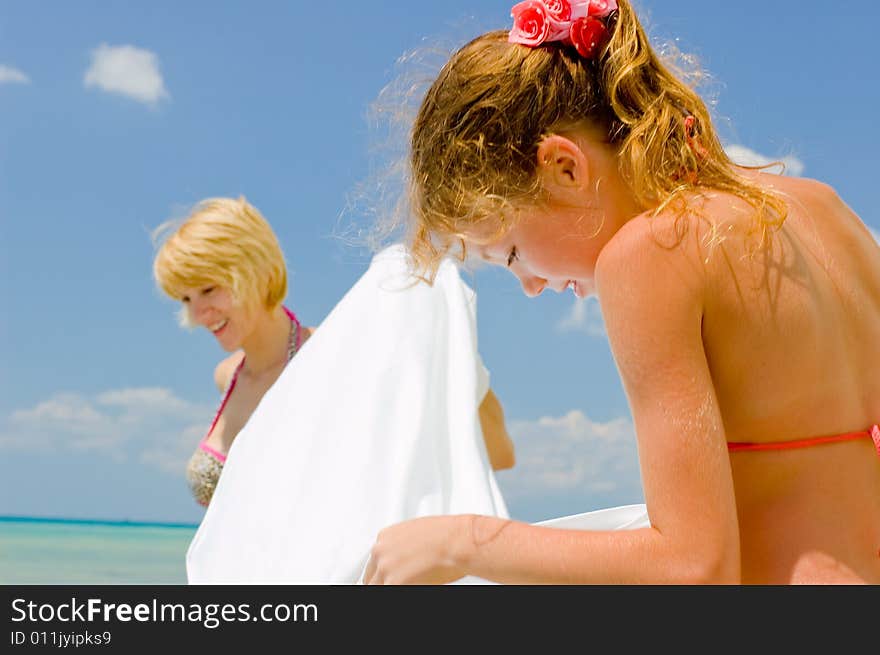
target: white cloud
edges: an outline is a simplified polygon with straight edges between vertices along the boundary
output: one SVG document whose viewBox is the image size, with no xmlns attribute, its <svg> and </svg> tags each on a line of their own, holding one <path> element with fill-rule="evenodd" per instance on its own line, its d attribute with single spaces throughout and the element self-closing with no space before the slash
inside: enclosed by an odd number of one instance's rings
<svg viewBox="0 0 880 655">
<path fill-rule="evenodd" d="M 569 313 L 558 322 L 556 328 L 561 332 L 582 331 L 592 336 L 605 338 L 607 336 L 598 300 L 594 295 L 586 298 L 576 298 Z"/>
<path fill-rule="evenodd" d="M 102 448 L 113 444 L 113 421 L 95 409 L 87 400 L 76 394 L 58 394 L 48 400 L 41 402 L 32 408 L 14 411 L 10 418 L 11 426 L 19 428 L 8 434 L 0 434 L 0 446 L 5 445 L 17 446 L 22 449 L 51 450 L 53 439 L 63 436 L 67 448 L 76 449 Z"/>
<path fill-rule="evenodd" d="M 564 494 L 585 496 L 610 495 L 621 498 L 621 502 L 638 502 L 642 495 L 636 442 L 633 425 L 628 418 L 618 418 L 605 423 L 594 422 L 577 409 L 561 417 L 544 417 L 534 421 L 511 421 L 508 427 L 516 449 L 516 464 L 513 469 L 499 472 L 497 476 L 505 496 L 514 501 L 525 498 L 536 499 Z"/>
<path fill-rule="evenodd" d="M 120 94 L 146 104 L 152 105 L 169 96 L 159 69 L 159 62 L 156 53 L 129 45 L 115 46 L 102 44 L 92 52 L 91 64 L 84 77 L 84 84 L 87 88 L 96 86 L 107 92 Z"/>
<path fill-rule="evenodd" d="M 764 166 L 772 163 L 781 162 L 784 166 L 784 170 L 780 167 L 767 169 L 772 172 L 778 172 L 786 175 L 798 177 L 803 173 L 805 166 L 803 162 L 793 155 L 789 155 L 775 158 L 766 156 L 739 144 L 728 144 L 725 148 L 726 153 L 735 163 L 746 166 Z"/>
<path fill-rule="evenodd" d="M 166 412 L 170 411 L 175 412 L 185 411 L 189 403 L 175 397 L 169 389 L 163 388 L 131 388 L 119 390 L 103 392 L 96 397 L 97 402 L 103 405 L 114 406 L 125 408 L 129 411 L 147 412 L 159 411 Z"/>
<path fill-rule="evenodd" d="M 23 72 L 15 68 L 4 65 L 0 65 L 0 84 L 9 83 L 15 83 L 26 84 L 30 82 L 29 77 Z"/>
<path fill-rule="evenodd" d="M 16 410 L 0 422 L 0 450 L 10 450 L 53 453 L 92 452 L 120 459 L 135 458 L 167 471 L 180 472 L 209 424 L 213 409 L 175 397 L 170 390 L 162 388 L 131 388 L 102 392 L 91 397 L 73 393 L 59 393 L 31 408 Z"/>
</svg>

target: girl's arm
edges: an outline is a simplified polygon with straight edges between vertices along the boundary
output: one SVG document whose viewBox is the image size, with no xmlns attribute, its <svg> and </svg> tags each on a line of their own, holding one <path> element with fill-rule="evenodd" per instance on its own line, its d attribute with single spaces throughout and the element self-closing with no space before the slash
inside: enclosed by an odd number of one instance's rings
<svg viewBox="0 0 880 655">
<path fill-rule="evenodd" d="M 648 222 L 636 219 L 622 229 L 602 252 L 596 277 L 609 339 L 631 407 L 637 435 L 644 492 L 652 527 L 637 530 L 589 531 L 542 527 L 491 517 L 459 516 L 421 518 L 395 525 L 379 534 L 364 581 L 399 583 L 447 582 L 468 574 L 504 583 L 604 584 L 608 583 L 645 584 L 738 583 L 740 578 L 738 522 L 724 429 L 703 347 L 701 327 L 706 284 L 698 247 L 691 243 L 672 248 L 660 244 Z"/>
<path fill-rule="evenodd" d="M 512 468 L 515 463 L 514 445 L 507 431 L 505 424 L 503 409 L 497 397 L 490 388 L 479 407 L 479 417 L 490 463 L 494 471 Z"/>
</svg>

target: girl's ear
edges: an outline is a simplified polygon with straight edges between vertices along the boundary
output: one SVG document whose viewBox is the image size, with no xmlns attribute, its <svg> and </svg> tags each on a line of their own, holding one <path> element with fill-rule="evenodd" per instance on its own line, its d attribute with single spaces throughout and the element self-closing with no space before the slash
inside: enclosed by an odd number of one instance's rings
<svg viewBox="0 0 880 655">
<path fill-rule="evenodd" d="M 580 192 L 587 188 L 590 174 L 589 160 L 583 151 L 575 142 L 561 135 L 551 134 L 543 139 L 538 146 L 537 155 L 538 175 L 543 188 L 547 191 L 550 196 L 559 196 L 563 197 Z"/>
</svg>

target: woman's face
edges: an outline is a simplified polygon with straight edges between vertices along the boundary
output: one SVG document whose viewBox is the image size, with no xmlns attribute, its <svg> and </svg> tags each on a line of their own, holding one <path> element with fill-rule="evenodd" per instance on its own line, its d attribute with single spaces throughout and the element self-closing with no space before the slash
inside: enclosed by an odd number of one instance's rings
<svg viewBox="0 0 880 655">
<path fill-rule="evenodd" d="M 595 292 L 594 279 L 596 261 L 603 242 L 602 217 L 598 211 L 591 209 L 549 206 L 521 210 L 513 224 L 500 239 L 486 245 L 473 245 L 487 262 L 507 267 L 518 278 L 526 295 L 532 297 L 539 295 L 546 287 L 560 293 L 569 287 L 576 296 L 582 298 Z"/>
<path fill-rule="evenodd" d="M 185 289 L 181 298 L 192 324 L 204 327 L 213 334 L 222 348 L 228 352 L 238 350 L 251 329 L 251 322 L 249 314 L 235 299 L 230 289 L 221 285 L 214 284 L 205 286 Z"/>
</svg>

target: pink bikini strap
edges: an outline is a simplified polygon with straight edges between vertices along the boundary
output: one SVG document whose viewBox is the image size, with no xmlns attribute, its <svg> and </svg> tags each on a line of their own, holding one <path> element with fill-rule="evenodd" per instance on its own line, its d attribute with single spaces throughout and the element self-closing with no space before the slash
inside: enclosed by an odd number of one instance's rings
<svg viewBox="0 0 880 655">
<path fill-rule="evenodd" d="M 221 462 L 225 462 L 227 456 L 206 444 L 227 403 L 236 384 L 238 376 L 245 362 L 245 358 L 243 356 L 242 359 L 235 369 L 232 377 L 219 407 L 207 432 L 198 446 L 218 458 Z M 298 351 L 302 342 L 302 332 L 301 325 L 295 314 L 283 305 L 283 310 L 290 320 L 294 323 L 296 331 L 296 351 Z"/>
<path fill-rule="evenodd" d="M 205 436 L 199 444 L 202 449 L 207 451 L 225 462 L 226 456 L 206 444 L 206 442 L 212 433 L 223 411 L 236 384 L 239 373 L 243 366 L 245 358 L 243 357 L 235 369 L 232 377 L 219 407 L 209 428 Z"/>
<path fill-rule="evenodd" d="M 204 441 L 199 444 L 199 446 L 202 450 L 207 452 L 216 458 L 222 463 L 225 463 L 227 456 L 208 445 Z"/>
</svg>

